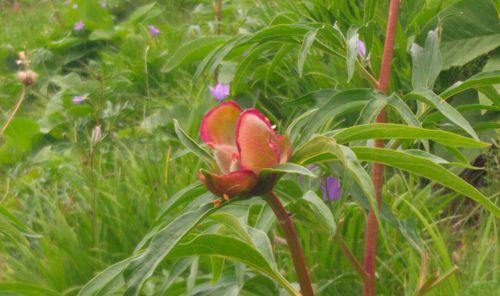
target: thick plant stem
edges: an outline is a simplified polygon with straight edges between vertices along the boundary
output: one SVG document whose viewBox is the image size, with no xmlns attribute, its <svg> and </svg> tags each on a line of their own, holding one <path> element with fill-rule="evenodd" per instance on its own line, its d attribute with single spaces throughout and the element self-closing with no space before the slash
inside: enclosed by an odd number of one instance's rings
<svg viewBox="0 0 500 296">
<path fill-rule="evenodd" d="M 371 296 L 375 295 L 375 280 L 376 252 L 378 232 L 378 222 L 373 208 L 370 209 L 366 226 L 365 241 L 364 269 L 367 276 L 364 281 L 363 296 Z M 378 90 L 385 93 L 388 91 L 390 76 L 391 64 L 393 53 L 395 34 L 400 2 L 399 0 L 391 0 L 389 8 L 389 12 L 383 53 L 378 84 Z M 379 163 L 374 163 L 372 170 L 372 180 L 375 188 L 378 207 L 380 211 L 382 200 L 382 190 L 384 178 L 384 166 Z M 382 110 L 377 117 L 376 122 L 381 123 L 385 122 L 385 110 Z M 375 147 L 384 147 L 384 140 L 378 138 L 375 142 Z"/>
<path fill-rule="evenodd" d="M 265 199 L 272 209 L 276 217 L 283 232 L 290 250 L 293 263 L 295 268 L 301 291 L 302 296 L 313 296 L 314 294 L 310 280 L 309 274 L 301 248 L 299 243 L 297 234 L 294 227 L 291 219 L 288 213 L 277 196 L 274 192 L 271 192 L 266 195 Z"/>
</svg>

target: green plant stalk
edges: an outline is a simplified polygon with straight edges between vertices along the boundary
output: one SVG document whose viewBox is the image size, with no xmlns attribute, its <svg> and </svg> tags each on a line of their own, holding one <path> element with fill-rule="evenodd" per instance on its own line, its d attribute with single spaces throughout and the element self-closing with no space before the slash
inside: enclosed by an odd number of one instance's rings
<svg viewBox="0 0 500 296">
<path fill-rule="evenodd" d="M 2 127 L 0 131 L 0 137 L 2 136 L 9 125 L 15 116 L 23 102 L 25 98 L 26 90 L 26 86 L 23 85 L 21 93 L 11 114 L 7 120 Z"/>
<path fill-rule="evenodd" d="M 375 280 L 376 258 L 376 252 L 378 233 L 378 222 L 373 207 L 370 208 L 366 226 L 365 239 L 364 269 L 367 276 L 364 281 L 363 296 L 375 296 Z M 389 86 L 391 64 L 393 53 L 396 25 L 398 17 L 400 0 L 390 0 L 388 20 L 386 31 L 383 54 L 381 64 L 378 85 L 378 90 L 386 94 Z M 379 163 L 374 163 L 372 170 L 372 180 L 375 188 L 378 210 L 380 210 L 382 201 L 382 192 L 384 177 L 384 165 Z M 376 122 L 381 123 L 385 122 L 385 110 L 383 109 L 377 117 Z M 382 148 L 385 146 L 383 138 L 375 140 L 375 147 Z"/>
<path fill-rule="evenodd" d="M 286 239 L 290 252 L 299 283 L 302 296 L 314 296 L 314 292 L 311 283 L 309 274 L 299 242 L 298 237 L 292 222 L 291 218 L 276 194 L 272 191 L 265 196 L 265 201 L 269 204 L 275 215 Z"/>
</svg>

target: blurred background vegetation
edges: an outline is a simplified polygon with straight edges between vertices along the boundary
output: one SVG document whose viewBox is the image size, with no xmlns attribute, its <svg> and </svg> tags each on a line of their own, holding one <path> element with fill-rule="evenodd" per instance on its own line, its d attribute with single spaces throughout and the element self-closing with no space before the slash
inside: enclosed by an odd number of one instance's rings
<svg viewBox="0 0 500 296">
<path fill-rule="evenodd" d="M 212 50 L 223 42 L 279 24 L 305 23 L 311 25 L 336 24 L 343 33 L 355 25 L 367 48 L 371 74 L 377 76 L 383 42 L 387 1 L 311 0 L 239 0 L 223 1 L 222 22 L 216 22 L 211 0 L 180 0 L 36 1 L 2 1 L 0 6 L 0 116 L 2 123 L 9 116 L 22 88 L 16 77 L 18 52 L 25 51 L 33 69 L 39 76 L 37 83 L 30 88 L 20 110 L 0 140 L 0 295 L 42 295 L 41 290 L 73 295 L 98 272 L 131 254 L 155 221 L 165 203 L 176 193 L 195 181 L 200 162 L 182 148 L 174 133 L 172 119 L 176 118 L 192 136 L 196 138 L 201 116 L 216 103 L 211 97 L 207 87 L 216 83 L 213 73 L 200 67 Z M 455 264 L 461 270 L 432 291 L 431 295 L 494 295 L 500 293 L 500 276 L 497 220 L 477 205 L 420 179 L 393 169 L 388 177 L 385 191 L 387 206 L 398 219 L 382 225 L 377 284 L 381 295 L 414 295 L 424 249 L 430 256 L 430 271 L 444 274 Z M 371 86 L 357 73 L 349 82 L 346 61 L 316 50 L 310 50 L 302 71 L 296 65 L 302 46 L 263 39 L 258 44 L 223 60 L 217 69 L 219 81 L 231 83 L 232 95 L 244 106 L 258 105 L 283 130 L 297 115 L 316 105 L 329 90 Z M 423 46 L 428 31 L 434 29 L 437 21 L 444 21 L 442 40 L 452 42 L 456 36 L 447 31 L 446 21 L 462 16 L 452 12 L 464 5 L 472 22 L 482 22 L 477 28 L 462 20 L 463 29 L 482 30 L 487 39 L 483 48 L 464 49 L 468 54 L 445 56 L 443 69 L 434 86 L 437 93 L 484 70 L 500 70 L 498 18 L 498 1 L 407 0 L 403 2 L 397 36 L 391 88 L 402 94 L 412 89 L 410 48 L 413 41 Z M 314 220 L 314 213 L 301 209 L 298 202 L 295 206 L 298 229 L 314 282 L 319 283 L 322 295 L 351 295 L 360 293 L 360 281 L 339 248 Z M 470 162 L 481 161 L 486 168 L 480 172 L 456 171 L 490 196 L 499 192 L 498 147 L 498 105 L 486 110 L 468 109 L 463 111 L 483 140 L 494 144 L 489 151 L 473 151 L 463 156 Z M 143 295 L 222 295 L 210 285 L 211 263 L 203 258 L 196 267 L 184 268 L 170 287 L 162 286 L 173 263 L 166 261 L 144 289 Z M 344 218 L 343 239 L 360 258 L 363 250 L 364 208 L 352 198 L 356 189 L 346 177 L 343 183 L 343 199 L 329 205 L 336 219 Z M 453 98 L 452 105 L 483 104 L 499 93 L 497 89 L 480 91 L 470 90 Z M 264 277 L 255 275 L 247 280 L 264 282 L 268 290 L 242 289 L 240 295 L 276 295 L 277 288 Z M 284 246 L 276 244 L 278 264 L 293 279 L 292 267 Z M 334 119 L 330 126 L 349 126 L 356 122 L 356 115 Z M 423 126 L 451 128 L 444 119 L 433 117 Z M 319 174 L 344 174 L 337 166 L 324 166 Z M 309 189 L 319 192 L 319 184 L 311 180 L 301 191 Z M 73 104 L 74 96 L 86 97 L 82 104 Z M 148 31 L 152 24 L 161 33 L 155 36 Z M 73 29 L 79 20 L 86 24 L 82 30 Z M 96 127 L 102 131 L 96 139 Z M 476 11 L 474 7 L 491 8 Z"/>
</svg>

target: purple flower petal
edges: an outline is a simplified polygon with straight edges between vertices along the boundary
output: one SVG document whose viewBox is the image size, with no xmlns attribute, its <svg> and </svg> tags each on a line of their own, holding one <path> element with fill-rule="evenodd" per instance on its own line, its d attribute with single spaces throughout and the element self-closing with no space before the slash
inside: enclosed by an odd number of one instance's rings
<svg viewBox="0 0 500 296">
<path fill-rule="evenodd" d="M 107 5 L 106 1 L 101 1 L 100 5 L 102 8 L 106 8 L 107 6 Z"/>
<path fill-rule="evenodd" d="M 338 179 L 337 179 L 332 176 L 328 176 L 328 177 L 323 179 L 321 183 L 321 190 L 323 195 L 323 199 L 326 201 L 335 201 L 339 199 L 341 195 L 340 183 Z"/>
<path fill-rule="evenodd" d="M 150 35 L 154 37 L 161 33 L 161 31 L 153 25 L 148 25 Z"/>
<path fill-rule="evenodd" d="M 217 101 L 221 101 L 230 95 L 230 87 L 231 86 L 220 83 L 216 83 L 218 84 L 214 87 L 209 86 L 209 89 L 212 95 Z"/>
<path fill-rule="evenodd" d="M 85 25 L 86 24 L 82 21 L 78 21 L 80 22 L 75 23 L 74 28 L 74 30 L 79 31 L 83 29 L 84 29 Z"/>
<path fill-rule="evenodd" d="M 67 6 L 71 4 L 71 0 L 67 0 L 64 2 L 64 6 L 65 5 Z"/>
<path fill-rule="evenodd" d="M 75 96 L 72 98 L 72 102 L 75 104 L 81 104 L 87 99 L 83 96 Z"/>
<path fill-rule="evenodd" d="M 74 3 L 76 4 L 73 4 L 72 8 L 75 9 L 79 8 L 78 7 L 78 4 Z"/>
<path fill-rule="evenodd" d="M 364 42 L 358 39 L 357 42 L 358 52 L 360 56 L 364 58 L 365 56 L 366 58 L 366 48 Z"/>
</svg>

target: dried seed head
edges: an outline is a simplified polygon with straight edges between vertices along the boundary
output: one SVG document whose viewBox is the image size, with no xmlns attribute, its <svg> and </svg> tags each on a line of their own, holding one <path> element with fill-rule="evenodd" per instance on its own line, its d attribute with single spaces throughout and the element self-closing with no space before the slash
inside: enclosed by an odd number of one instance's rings
<svg viewBox="0 0 500 296">
<path fill-rule="evenodd" d="M 38 74 L 33 71 L 29 70 L 25 70 L 27 71 L 21 71 L 17 73 L 17 77 L 20 82 L 21 82 L 26 86 L 30 86 L 36 83 L 38 76 Z"/>
</svg>

